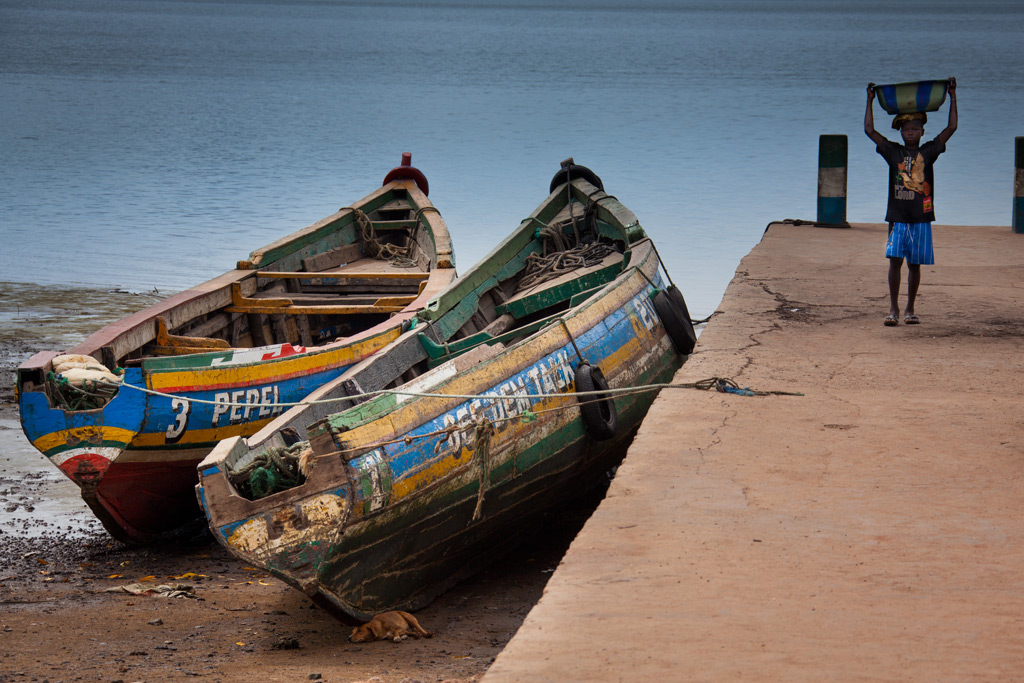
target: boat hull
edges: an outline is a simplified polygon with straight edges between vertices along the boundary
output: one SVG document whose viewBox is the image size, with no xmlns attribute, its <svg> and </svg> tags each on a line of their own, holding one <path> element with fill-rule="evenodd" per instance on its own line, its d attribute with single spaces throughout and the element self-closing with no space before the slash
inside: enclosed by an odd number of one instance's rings
<svg viewBox="0 0 1024 683">
<path fill-rule="evenodd" d="M 194 494 L 197 466 L 220 439 L 253 434 L 287 408 L 399 336 L 398 327 L 354 344 L 308 352 L 281 351 L 280 345 L 261 350 L 260 359 L 243 363 L 232 363 L 231 354 L 211 354 L 203 361 L 192 357 L 193 368 L 177 368 L 163 360 L 128 369 L 117 395 L 101 409 L 89 411 L 67 411 L 51 405 L 44 392 L 22 392 L 19 397 L 22 426 L 31 443 L 80 488 L 82 496 L 110 534 L 128 545 L 151 543 L 203 519 Z"/>
<path fill-rule="evenodd" d="M 626 406 L 622 400 L 616 402 L 621 428 L 618 438 L 597 443 L 585 435 L 578 422 L 565 425 L 547 437 L 536 441 L 495 473 L 502 481 L 488 489 L 482 501 L 479 520 L 474 521 L 479 489 L 475 471 L 437 491 L 427 501 L 395 510 L 389 523 L 380 520 L 370 538 L 343 539 L 321 566 L 316 579 L 320 604 L 356 619 L 369 619 L 373 614 L 396 609 L 413 611 L 424 607 L 443 592 L 512 549 L 521 537 L 538 532 L 538 524 L 568 503 L 608 480 L 609 471 L 617 466 L 654 398 L 649 396 Z M 653 382 L 668 381 L 678 367 L 667 366 L 663 372 L 647 376 Z M 501 469 L 523 471 L 506 474 Z"/>
<path fill-rule="evenodd" d="M 661 286 L 656 255 L 649 243 L 646 249 L 634 250 L 633 270 L 552 325 L 431 387 L 420 384 L 418 390 L 468 396 L 515 396 L 507 399 L 399 397 L 389 414 L 336 435 L 339 456 L 322 458 L 304 485 L 255 502 L 234 494 L 222 465 L 228 452 L 247 448 L 241 439 L 222 443 L 200 467 L 199 495 L 216 538 L 237 556 L 266 569 L 343 617 L 358 620 L 392 609 L 417 609 L 512 546 L 510 540 L 561 504 L 591 489 L 617 464 L 655 396 L 651 390 L 614 398 L 619 423 L 614 439 L 598 441 L 589 434 L 580 415 L 574 376 L 582 361 L 600 367 L 610 387 L 635 387 L 668 381 L 682 363 L 650 301 Z M 347 448 L 372 443 L 360 453 L 345 455 Z"/>
</svg>

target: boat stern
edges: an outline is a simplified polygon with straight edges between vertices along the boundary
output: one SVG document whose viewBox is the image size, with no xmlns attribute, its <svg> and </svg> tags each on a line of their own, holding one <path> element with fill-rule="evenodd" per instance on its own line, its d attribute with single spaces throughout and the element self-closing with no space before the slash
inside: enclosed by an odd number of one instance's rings
<svg viewBox="0 0 1024 683">
<path fill-rule="evenodd" d="M 330 550 L 342 533 L 351 508 L 347 486 L 327 483 L 346 480 L 343 472 L 340 479 L 331 475 L 332 466 L 325 462 L 315 467 L 301 485 L 253 500 L 243 495 L 236 484 L 242 471 L 256 471 L 251 466 L 274 445 L 251 450 L 244 438 L 235 437 L 220 442 L 198 466 L 199 482 L 196 488 L 197 499 L 218 542 L 240 559 L 262 568 L 312 597 L 318 592 L 318 572 Z"/>
<path fill-rule="evenodd" d="M 53 359 L 59 355 L 53 352 L 42 352 L 32 357 L 16 370 L 16 391 L 21 425 L 28 440 L 83 491 L 84 498 L 94 494 L 97 486 L 111 465 L 135 438 L 139 431 L 144 413 L 144 403 L 140 394 L 118 390 L 111 396 L 78 404 L 68 402 L 68 389 L 62 393 L 56 386 Z M 94 394 L 81 389 L 83 399 L 96 398 Z"/>
</svg>

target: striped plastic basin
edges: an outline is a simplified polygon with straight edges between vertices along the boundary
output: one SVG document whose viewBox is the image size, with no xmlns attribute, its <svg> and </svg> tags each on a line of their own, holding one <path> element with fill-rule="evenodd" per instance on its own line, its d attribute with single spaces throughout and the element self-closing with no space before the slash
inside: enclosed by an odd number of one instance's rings
<svg viewBox="0 0 1024 683">
<path fill-rule="evenodd" d="M 879 103 L 886 112 L 893 115 L 917 112 L 935 111 L 945 102 L 949 80 L 928 80 L 875 86 L 875 90 Z"/>
</svg>

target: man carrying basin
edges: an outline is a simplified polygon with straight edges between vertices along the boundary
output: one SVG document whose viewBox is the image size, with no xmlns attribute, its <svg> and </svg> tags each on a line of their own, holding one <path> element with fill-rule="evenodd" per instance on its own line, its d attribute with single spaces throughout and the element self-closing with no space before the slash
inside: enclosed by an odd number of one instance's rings
<svg viewBox="0 0 1024 683">
<path fill-rule="evenodd" d="M 886 219 L 889 223 L 889 235 L 886 250 L 890 263 L 888 278 L 891 310 L 883 322 L 888 327 L 899 323 L 900 310 L 898 301 L 903 261 L 908 261 L 908 287 L 904 321 L 907 325 L 921 322 L 915 313 L 915 303 L 921 277 L 920 266 L 934 264 L 931 224 L 935 219 L 933 165 L 957 127 L 956 80 L 951 78 L 946 82 L 925 82 L 882 86 L 868 85 L 864 127 L 866 135 L 876 143 L 876 150 L 886 161 L 889 167 L 889 177 Z M 935 139 L 921 144 L 928 112 L 939 108 L 948 90 L 950 100 L 948 124 Z M 883 106 L 890 114 L 896 114 L 891 127 L 900 131 L 903 141 L 902 145 L 887 139 L 875 130 L 872 105 L 877 93 Z M 926 98 L 919 95 L 924 91 L 931 92 L 932 83 L 942 86 L 937 97 Z M 912 98 L 902 97 L 909 90 Z"/>
</svg>

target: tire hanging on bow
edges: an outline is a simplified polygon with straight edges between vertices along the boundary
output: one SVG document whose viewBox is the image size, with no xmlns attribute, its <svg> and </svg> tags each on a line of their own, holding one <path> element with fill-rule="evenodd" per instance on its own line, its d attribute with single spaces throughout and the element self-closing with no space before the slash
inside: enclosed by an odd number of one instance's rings
<svg viewBox="0 0 1024 683">
<path fill-rule="evenodd" d="M 579 398 L 581 418 L 584 424 L 586 433 L 596 441 L 605 441 L 614 438 L 617 433 L 617 410 L 613 399 L 609 394 L 587 395 Z M 575 370 L 575 387 L 577 392 L 607 391 L 609 387 L 599 367 L 583 362 Z"/>
<path fill-rule="evenodd" d="M 696 334 L 681 292 L 673 284 L 665 290 L 657 292 L 652 301 L 654 307 L 665 328 L 668 335 L 677 351 L 683 355 L 691 354 L 696 342 Z"/>
</svg>

